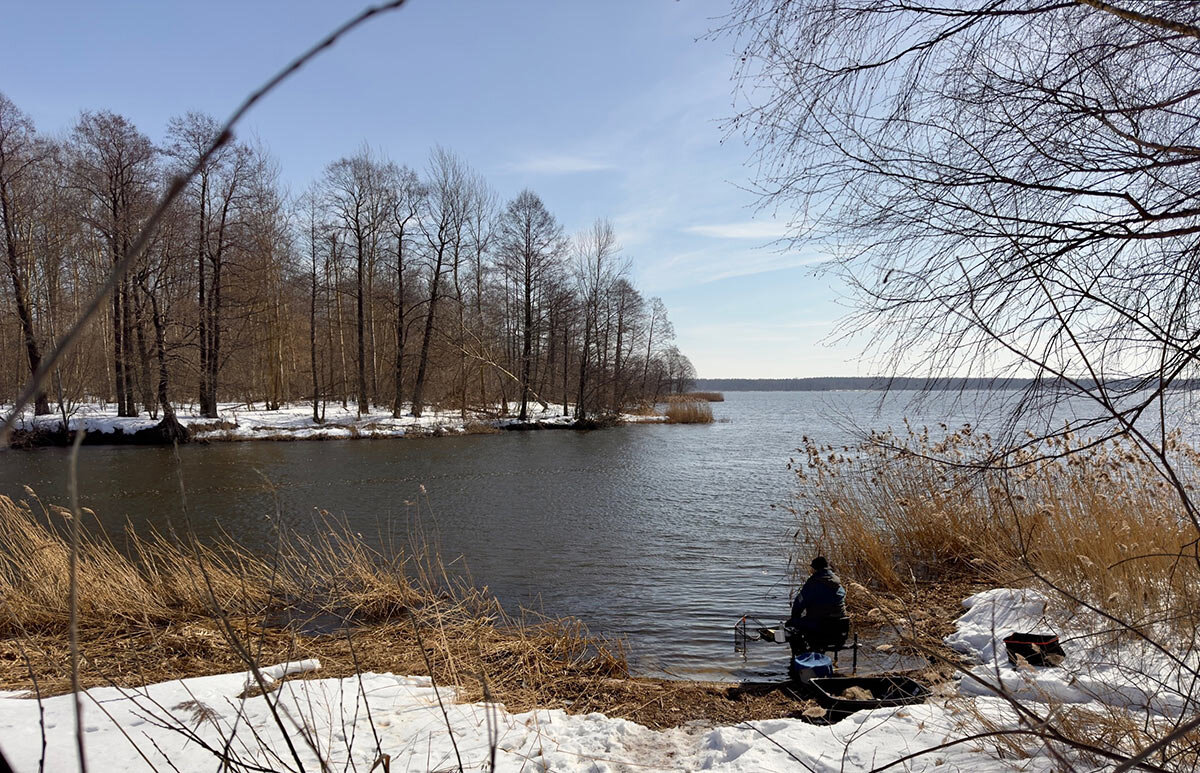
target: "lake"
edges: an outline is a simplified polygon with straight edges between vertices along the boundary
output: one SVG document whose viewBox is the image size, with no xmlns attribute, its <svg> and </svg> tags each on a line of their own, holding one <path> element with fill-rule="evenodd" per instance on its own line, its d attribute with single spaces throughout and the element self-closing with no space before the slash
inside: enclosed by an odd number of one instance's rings
<svg viewBox="0 0 1200 773">
<path fill-rule="evenodd" d="M 978 421 L 974 406 L 996 404 L 994 392 L 955 402 L 933 400 L 915 408 L 903 392 L 882 399 L 874 392 L 732 392 L 713 406 L 717 422 L 709 425 L 633 425 L 592 432 L 549 431 L 383 440 L 218 443 L 169 449 L 116 446 L 83 447 L 80 458 L 81 499 L 113 530 L 128 521 L 135 529 L 183 527 L 182 476 L 191 523 L 201 538 L 227 532 L 250 546 L 269 545 L 275 519 L 295 529 L 314 529 L 316 509 L 328 510 L 370 539 L 418 530 L 435 536 L 446 559 L 462 555 L 475 582 L 489 587 L 511 611 L 527 608 L 555 616 L 575 615 L 601 634 L 626 637 L 637 673 L 713 679 L 779 676 L 786 665 L 786 647 L 754 644 L 745 658 L 732 652 L 732 625 L 749 611 L 769 622 L 787 618 L 791 588 L 787 559 L 795 518 L 785 509 L 794 486 L 787 464 L 805 435 L 836 444 L 853 442 L 856 427 L 900 427 L 904 415 L 922 414 L 930 421 Z M 27 484 L 48 502 L 66 504 L 67 452 L 62 448 L 0 453 L 0 492 L 20 499 Z"/>
</svg>

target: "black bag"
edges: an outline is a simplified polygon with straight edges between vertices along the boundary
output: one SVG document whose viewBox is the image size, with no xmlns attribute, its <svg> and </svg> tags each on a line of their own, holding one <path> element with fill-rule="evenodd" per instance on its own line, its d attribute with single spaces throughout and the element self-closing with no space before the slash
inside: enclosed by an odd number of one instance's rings
<svg viewBox="0 0 1200 773">
<path fill-rule="evenodd" d="M 1016 667 L 1021 659 L 1033 666 L 1059 666 L 1065 657 L 1065 653 L 1060 643 L 1057 635 L 1034 633 L 1013 633 L 1003 639 L 1010 663 Z"/>
</svg>

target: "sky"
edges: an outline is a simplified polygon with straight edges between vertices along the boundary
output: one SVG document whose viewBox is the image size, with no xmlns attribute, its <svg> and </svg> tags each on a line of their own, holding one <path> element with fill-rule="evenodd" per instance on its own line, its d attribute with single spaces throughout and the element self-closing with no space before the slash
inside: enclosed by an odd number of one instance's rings
<svg viewBox="0 0 1200 773">
<path fill-rule="evenodd" d="M 331 161 L 353 153 L 365 143 L 392 160 L 421 169 L 435 144 L 451 149 L 487 178 L 505 200 L 527 187 L 539 193 L 570 234 L 586 228 L 599 216 L 612 220 L 639 290 L 665 300 L 680 346 L 703 378 L 773 378 L 869 374 L 859 342 L 839 340 L 835 333 L 849 308 L 840 284 L 813 271 L 823 257 L 818 248 L 782 251 L 772 246 L 785 224 L 756 208 L 750 150 L 739 136 L 727 136 L 721 121 L 733 113 L 731 40 L 705 38 L 729 9 L 729 0 L 492 0 L 410 0 L 406 6 L 358 29 L 271 95 L 244 120 L 238 136 L 263 142 L 280 162 L 283 183 L 300 191 Z M 296 0 L 225 2 L 64 2 L 11 3 L 4 9 L 5 43 L 0 49 L 0 88 L 47 133 L 67 132 L 82 109 L 108 109 L 126 116 L 154 140 L 161 140 L 169 118 L 193 109 L 224 119 L 249 92 L 310 44 L 365 7 L 359 2 Z"/>
</svg>

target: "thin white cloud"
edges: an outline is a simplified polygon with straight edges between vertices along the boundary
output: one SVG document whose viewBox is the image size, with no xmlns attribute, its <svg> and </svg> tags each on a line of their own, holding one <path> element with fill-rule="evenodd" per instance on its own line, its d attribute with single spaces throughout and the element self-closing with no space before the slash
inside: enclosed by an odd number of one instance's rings
<svg viewBox="0 0 1200 773">
<path fill-rule="evenodd" d="M 787 235 L 788 230 L 786 224 L 770 221 L 747 221 L 743 222 L 692 226 L 685 229 L 687 232 L 714 238 L 731 239 L 770 240 L 778 239 Z"/>
<path fill-rule="evenodd" d="M 718 246 L 687 252 L 677 252 L 661 258 L 639 261 L 639 279 L 651 293 L 684 287 L 692 287 L 732 278 L 783 270 L 817 266 L 827 259 L 816 253 L 785 253 L 757 250 L 729 251 Z"/>
<path fill-rule="evenodd" d="M 615 167 L 610 163 L 591 158 L 566 154 L 552 154 L 527 158 L 507 166 L 510 171 L 535 174 L 560 175 L 610 170 Z"/>
</svg>

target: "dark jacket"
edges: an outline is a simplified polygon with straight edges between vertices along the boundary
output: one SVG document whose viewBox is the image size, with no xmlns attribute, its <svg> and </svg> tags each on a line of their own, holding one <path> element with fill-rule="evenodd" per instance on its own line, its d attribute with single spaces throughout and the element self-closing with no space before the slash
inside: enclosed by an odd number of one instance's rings
<svg viewBox="0 0 1200 773">
<path fill-rule="evenodd" d="M 804 584 L 792 607 L 792 620 L 797 621 L 802 617 L 840 618 L 846 616 L 845 591 L 842 587 L 839 578 L 829 568 L 814 571 Z"/>
</svg>

